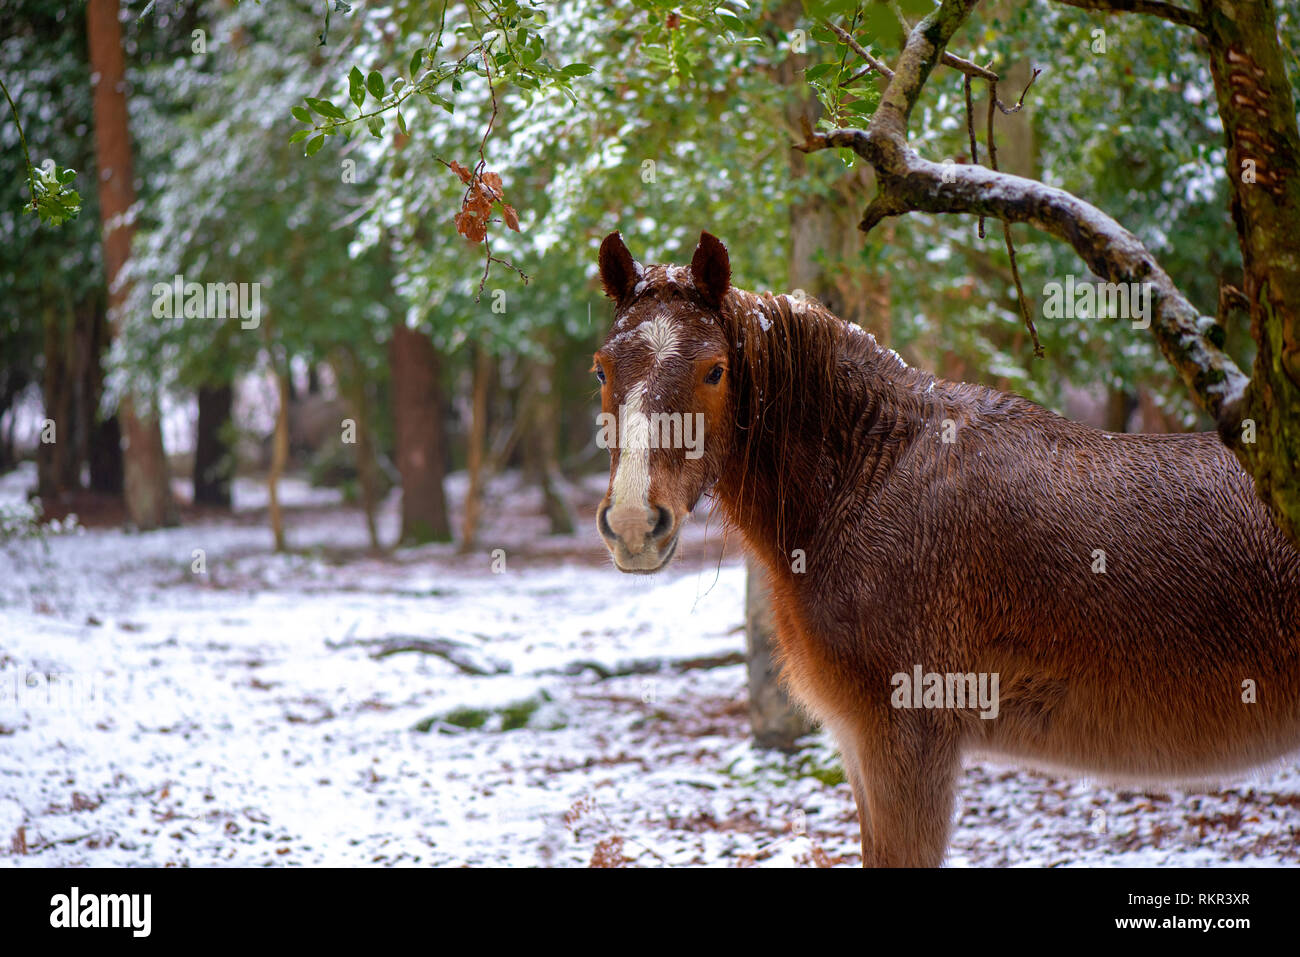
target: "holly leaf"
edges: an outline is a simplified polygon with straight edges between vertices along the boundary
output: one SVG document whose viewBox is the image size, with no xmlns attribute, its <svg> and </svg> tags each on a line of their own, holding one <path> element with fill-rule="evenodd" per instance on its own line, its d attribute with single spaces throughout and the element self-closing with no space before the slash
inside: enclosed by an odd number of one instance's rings
<svg viewBox="0 0 1300 957">
<path fill-rule="evenodd" d="M 334 119 L 347 119 L 346 114 L 339 108 L 329 101 L 311 97 L 307 97 L 306 102 L 315 112 L 324 117 Z"/>
<path fill-rule="evenodd" d="M 447 99 L 435 93 L 427 91 L 423 91 L 423 95 L 427 98 L 429 102 L 435 105 L 440 106 L 449 113 L 454 113 L 454 104 Z"/>
<path fill-rule="evenodd" d="M 349 83 L 349 94 L 352 101 L 359 109 L 362 105 L 366 94 L 364 78 L 358 67 L 354 66 L 349 73 L 348 77 Z"/>
</svg>

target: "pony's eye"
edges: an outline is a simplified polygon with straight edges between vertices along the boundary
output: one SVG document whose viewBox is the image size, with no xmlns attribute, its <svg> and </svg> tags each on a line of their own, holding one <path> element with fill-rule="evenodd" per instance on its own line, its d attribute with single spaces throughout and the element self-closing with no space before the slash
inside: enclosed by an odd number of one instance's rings
<svg viewBox="0 0 1300 957">
<path fill-rule="evenodd" d="M 598 365 L 596 368 L 595 373 L 598 380 L 602 385 L 606 383 L 606 377 L 604 372 L 602 368 Z"/>
<path fill-rule="evenodd" d="M 720 364 L 714 366 L 705 379 L 705 383 L 711 385 L 719 383 L 724 372 L 724 367 Z"/>
</svg>

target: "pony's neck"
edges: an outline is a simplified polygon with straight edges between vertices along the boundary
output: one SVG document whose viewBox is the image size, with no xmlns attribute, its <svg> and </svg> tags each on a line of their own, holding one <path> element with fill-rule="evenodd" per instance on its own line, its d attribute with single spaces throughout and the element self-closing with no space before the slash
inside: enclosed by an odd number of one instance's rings
<svg viewBox="0 0 1300 957">
<path fill-rule="evenodd" d="M 732 289 L 723 307 L 734 333 L 732 362 L 737 418 L 734 446 L 713 493 L 724 516 L 771 567 L 790 564 L 792 551 L 827 541 L 827 524 L 845 507 L 868 498 L 886 482 L 893 465 L 931 417 L 933 376 L 907 368 L 896 354 L 878 345 L 873 336 L 841 320 L 815 302 L 780 296 L 760 296 Z"/>
</svg>

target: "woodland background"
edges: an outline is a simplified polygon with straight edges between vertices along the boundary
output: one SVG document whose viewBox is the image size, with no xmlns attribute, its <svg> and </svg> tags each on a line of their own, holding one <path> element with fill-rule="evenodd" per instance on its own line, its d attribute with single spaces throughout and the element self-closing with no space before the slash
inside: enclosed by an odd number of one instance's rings
<svg viewBox="0 0 1300 957">
<path fill-rule="evenodd" d="M 377 136 L 336 137 L 307 159 L 290 108 L 312 95 L 344 102 L 348 66 L 381 72 L 437 29 L 442 5 L 411 2 L 333 15 L 322 47 L 322 4 L 124 3 L 120 18 L 134 173 L 124 311 L 112 335 L 101 229 L 90 56 L 84 8 L 18 1 L 4 6 L 1 71 L 23 118 L 34 165 L 48 156 L 76 170 L 84 211 L 56 229 L 20 212 L 27 188 L 15 124 L 0 126 L 0 234 L 0 470 L 35 453 L 45 514 L 96 516 L 121 487 L 115 399 L 136 393 L 163 406 L 170 473 L 194 482 L 178 504 L 227 507 L 232 475 L 304 468 L 372 510 L 391 483 L 403 486 L 403 542 L 474 538 L 475 505 L 453 530 L 440 485 L 448 472 L 468 468 L 477 489 L 492 472 L 523 467 L 544 490 L 557 532 L 577 520 L 563 501 L 563 482 L 602 465 L 594 441 L 590 355 L 603 336 L 609 312 L 593 281 L 594 246 L 617 227 L 645 261 L 684 261 L 703 227 L 729 241 L 738 285 L 775 291 L 802 288 L 873 331 L 912 363 L 952 378 L 986 382 L 1114 430 L 1207 428 L 1151 339 L 1123 323 L 1087 317 L 1037 322 L 1046 357 L 1032 358 L 998 229 L 981 240 L 969 218 L 917 215 L 891 220 L 864 240 L 854 227 L 873 185 L 863 164 L 791 151 L 802 118 L 827 114 L 816 89 L 841 68 L 799 4 L 722 5 L 723 22 L 655 2 L 546 4 L 548 54 L 572 91 L 507 84 L 495 99 L 478 73 L 465 73 L 452 111 L 415 95 Z M 1083 195 L 1138 235 L 1201 310 L 1214 314 L 1222 286 L 1240 283 L 1241 264 L 1228 215 L 1221 128 L 1203 52 L 1183 28 L 1148 17 L 1104 17 L 1050 3 L 990 3 L 963 36 L 974 59 L 1000 65 L 1004 99 L 1041 69 L 1021 113 L 997 118 L 1001 167 Z M 483 253 L 451 228 L 465 185 L 438 158 L 474 166 L 480 146 L 518 213 L 521 230 L 491 236 L 491 250 L 530 277 L 495 264 L 482 289 Z M 153 319 L 151 287 L 180 273 L 189 281 L 261 283 L 264 320 L 258 330 L 215 319 Z M 913 144 L 930 157 L 969 158 L 959 73 L 935 76 L 913 117 Z M 1014 228 L 1025 289 L 1038 313 L 1044 284 L 1090 273 L 1068 248 L 1022 226 Z M 449 56 L 475 44 L 474 4 L 447 8 Z M 1227 329 L 1229 353 L 1248 367 L 1254 346 L 1245 323 Z M 1300 43 L 1294 16 L 1279 10 L 1281 37 L 1289 51 Z M 61 440 L 40 443 L 38 420 L 58 422 Z M 867 90 L 860 102 L 832 103 L 850 117 L 871 105 Z M 341 442 L 343 418 L 357 422 L 356 442 Z M 165 519 L 160 506 L 136 522 Z"/>
</svg>

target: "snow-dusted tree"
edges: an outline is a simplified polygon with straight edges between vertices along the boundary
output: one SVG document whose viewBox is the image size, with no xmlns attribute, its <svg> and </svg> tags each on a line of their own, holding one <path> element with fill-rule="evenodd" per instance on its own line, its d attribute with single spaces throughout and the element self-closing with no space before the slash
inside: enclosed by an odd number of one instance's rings
<svg viewBox="0 0 1300 957">
<path fill-rule="evenodd" d="M 108 290 L 109 325 L 118 337 L 130 322 L 128 311 L 130 288 L 126 267 L 130 255 L 135 197 L 132 140 L 127 111 L 126 74 L 117 0 L 90 0 L 87 6 L 87 24 L 94 95 L 94 119 L 100 213 L 103 225 L 104 269 Z M 123 451 L 124 491 L 128 514 L 135 525 L 148 530 L 177 520 L 162 439 L 159 413 L 152 390 L 138 383 L 119 394 L 118 409 Z"/>
</svg>

